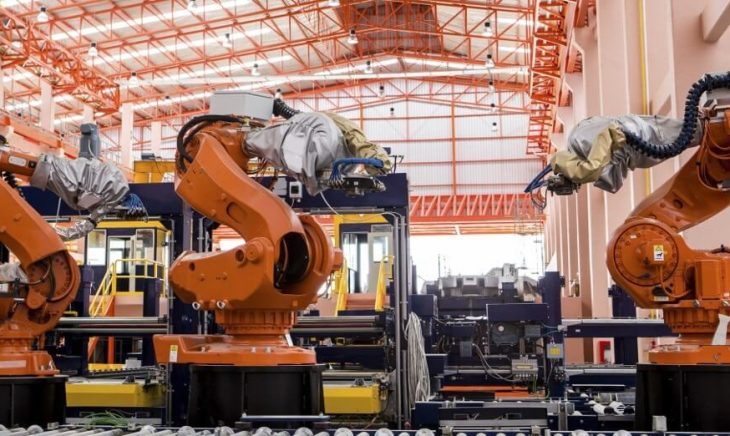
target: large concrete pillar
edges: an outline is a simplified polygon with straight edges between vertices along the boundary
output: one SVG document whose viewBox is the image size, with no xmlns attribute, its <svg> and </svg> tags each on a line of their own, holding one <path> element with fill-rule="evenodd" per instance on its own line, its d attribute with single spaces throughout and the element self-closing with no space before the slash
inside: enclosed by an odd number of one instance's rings
<svg viewBox="0 0 730 436">
<path fill-rule="evenodd" d="M 0 109 L 4 108 L 5 102 L 5 90 L 4 75 L 4 71 L 1 65 L 0 66 Z"/>
<path fill-rule="evenodd" d="M 162 140 L 162 123 L 158 121 L 153 121 L 150 126 L 150 140 L 151 152 L 156 156 L 161 156 Z"/>
<path fill-rule="evenodd" d="M 39 124 L 41 128 L 50 131 L 54 131 L 55 109 L 55 104 L 53 98 L 53 89 L 51 84 L 43 80 L 40 80 L 41 101 L 40 110 L 40 120 Z"/>
<path fill-rule="evenodd" d="M 120 165 L 131 170 L 133 167 L 133 155 L 132 150 L 133 144 L 134 112 L 132 103 L 127 102 L 122 104 L 120 112 L 121 112 L 121 120 L 119 140 L 120 152 Z"/>
</svg>

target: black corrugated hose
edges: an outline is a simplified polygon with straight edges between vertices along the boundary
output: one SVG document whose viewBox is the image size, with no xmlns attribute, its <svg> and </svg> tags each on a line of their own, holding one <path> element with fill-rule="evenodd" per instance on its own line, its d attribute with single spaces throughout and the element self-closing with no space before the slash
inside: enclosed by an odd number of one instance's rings
<svg viewBox="0 0 730 436">
<path fill-rule="evenodd" d="M 289 119 L 295 115 L 301 112 L 301 111 L 294 109 L 289 106 L 281 99 L 276 98 L 274 102 L 273 114 L 276 116 L 280 116 L 286 119 Z"/>
<path fill-rule="evenodd" d="M 707 74 L 698 81 L 693 84 L 686 98 L 683 125 L 679 135 L 672 144 L 653 144 L 625 130 L 622 132 L 625 134 L 627 143 L 635 148 L 644 155 L 656 159 L 667 159 L 679 155 L 690 146 L 697 129 L 697 121 L 699 114 L 699 105 L 701 96 L 706 92 L 722 88 L 730 88 L 730 72 L 718 74 Z"/>
</svg>

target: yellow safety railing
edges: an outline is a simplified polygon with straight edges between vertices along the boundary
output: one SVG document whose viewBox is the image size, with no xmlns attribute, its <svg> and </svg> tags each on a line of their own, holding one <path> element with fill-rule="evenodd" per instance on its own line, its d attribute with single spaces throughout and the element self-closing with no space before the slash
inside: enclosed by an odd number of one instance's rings
<svg viewBox="0 0 730 436">
<path fill-rule="evenodd" d="M 335 282 L 334 291 L 337 297 L 335 312 L 337 314 L 341 311 L 346 310 L 347 306 L 347 301 L 349 290 L 349 272 L 346 259 L 343 259 L 343 263 L 340 269 L 335 274 Z"/>
<path fill-rule="evenodd" d="M 117 291 L 118 279 L 158 279 L 162 281 L 162 296 L 167 296 L 166 281 L 166 267 L 162 263 L 147 259 L 118 259 L 111 264 L 107 270 L 96 292 L 91 299 L 89 309 L 89 315 L 92 317 L 103 317 L 108 315 L 113 304 Z M 88 343 L 87 355 L 90 360 L 99 341 L 99 337 L 91 337 Z M 118 272 L 123 270 L 120 266 L 127 264 L 129 273 L 122 274 Z M 144 265 L 143 273 L 137 274 L 135 268 L 140 265 Z M 152 274 L 147 274 L 150 268 L 152 269 Z"/>
<path fill-rule="evenodd" d="M 96 292 L 92 297 L 89 308 L 89 313 L 91 317 L 102 317 L 108 314 L 113 302 L 114 297 L 117 293 L 117 286 L 119 279 L 158 279 L 162 281 L 162 296 L 166 296 L 167 292 L 165 279 L 166 275 L 166 267 L 162 263 L 147 259 L 118 259 L 110 265 Z M 143 272 L 138 274 L 136 271 L 136 266 L 143 266 Z M 127 270 L 128 272 L 123 274 L 119 272 L 125 270 L 121 267 L 126 264 L 128 266 Z M 147 273 L 151 269 L 153 273 Z"/>
<path fill-rule="evenodd" d="M 378 276 L 378 280 L 376 288 L 376 294 L 374 308 L 375 311 L 384 311 L 388 279 L 390 278 L 387 268 L 392 262 L 392 256 L 383 256 L 380 263 Z"/>
</svg>

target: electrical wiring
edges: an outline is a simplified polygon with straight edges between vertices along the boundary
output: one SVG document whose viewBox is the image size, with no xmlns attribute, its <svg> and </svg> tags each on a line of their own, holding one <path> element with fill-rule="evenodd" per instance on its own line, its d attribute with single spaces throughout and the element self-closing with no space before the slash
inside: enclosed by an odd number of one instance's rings
<svg viewBox="0 0 730 436">
<path fill-rule="evenodd" d="M 702 95 L 709 91 L 722 88 L 730 88 L 730 72 L 726 72 L 719 74 L 706 74 L 699 80 L 693 84 L 688 93 L 685 102 L 685 109 L 682 128 L 677 138 L 670 144 L 655 144 L 649 142 L 629 131 L 623 130 L 627 144 L 632 146 L 641 153 L 652 158 L 664 160 L 679 155 L 690 146 L 697 130 L 697 120 L 700 114 L 699 109 L 700 99 Z"/>
<path fill-rule="evenodd" d="M 477 344 L 472 343 L 473 347 L 474 347 L 481 362 L 488 374 L 500 380 L 510 383 L 516 382 L 516 380 L 505 377 L 501 375 L 493 368 L 489 364 L 486 358 Z"/>
<path fill-rule="evenodd" d="M 408 371 L 408 397 L 410 408 L 414 407 L 416 401 L 427 401 L 431 392 L 430 381 L 430 376 L 428 368 L 420 318 L 413 313 L 410 313 L 406 326 L 407 353 L 408 355 L 407 363 Z"/>
<path fill-rule="evenodd" d="M 320 192 L 319 194 L 323 201 L 330 210 L 336 215 L 340 215 L 340 213 L 335 210 L 327 200 L 325 197 L 323 192 Z"/>
</svg>

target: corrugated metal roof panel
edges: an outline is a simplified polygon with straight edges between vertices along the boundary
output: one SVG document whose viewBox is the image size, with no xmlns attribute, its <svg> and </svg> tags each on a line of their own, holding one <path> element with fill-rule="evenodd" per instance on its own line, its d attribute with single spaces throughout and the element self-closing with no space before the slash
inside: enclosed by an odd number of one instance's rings
<svg viewBox="0 0 730 436">
<path fill-rule="evenodd" d="M 457 166 L 457 182 L 467 184 L 511 184 L 520 185 L 524 187 L 542 168 L 541 162 L 537 159 L 523 162 L 497 163 L 465 163 Z"/>
<path fill-rule="evenodd" d="M 485 140 L 473 139 L 475 140 L 462 139 L 457 142 L 457 159 L 462 161 L 496 159 L 520 158 L 525 156 L 526 138 L 524 139 L 505 139 Z"/>
<path fill-rule="evenodd" d="M 428 186 L 437 187 L 441 185 L 451 185 L 452 181 L 452 171 L 450 165 L 441 165 L 435 164 L 433 165 L 427 165 L 419 166 L 418 171 L 411 171 L 409 167 L 407 171 L 409 175 L 409 181 L 412 186 L 424 185 Z"/>
<path fill-rule="evenodd" d="M 450 141 L 433 141 L 425 142 L 414 141 L 408 142 L 406 158 L 405 162 L 417 162 L 440 161 L 451 160 L 452 146 Z M 412 167 L 409 167 L 409 171 L 419 171 L 424 170 L 419 166 Z"/>
</svg>

